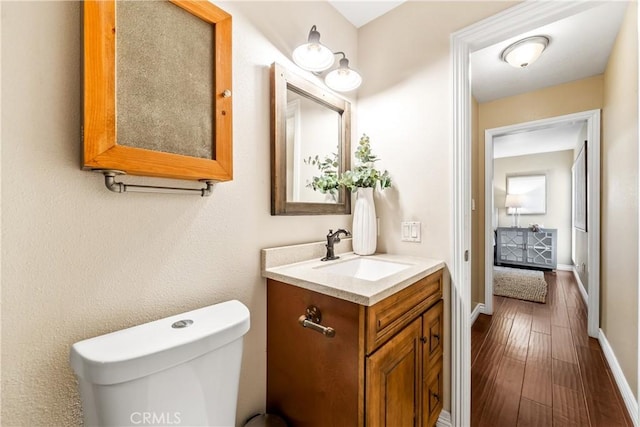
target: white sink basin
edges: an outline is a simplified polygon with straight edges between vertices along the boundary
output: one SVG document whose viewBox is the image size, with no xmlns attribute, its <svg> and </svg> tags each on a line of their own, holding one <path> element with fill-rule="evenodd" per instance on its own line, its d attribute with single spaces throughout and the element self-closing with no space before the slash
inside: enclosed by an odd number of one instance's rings
<svg viewBox="0 0 640 427">
<path fill-rule="evenodd" d="M 411 267 L 411 264 L 407 264 L 373 258 L 363 258 L 352 259 L 345 261 L 328 261 L 326 265 L 315 267 L 315 269 L 328 273 L 360 279 L 371 281 L 376 281 Z"/>
</svg>

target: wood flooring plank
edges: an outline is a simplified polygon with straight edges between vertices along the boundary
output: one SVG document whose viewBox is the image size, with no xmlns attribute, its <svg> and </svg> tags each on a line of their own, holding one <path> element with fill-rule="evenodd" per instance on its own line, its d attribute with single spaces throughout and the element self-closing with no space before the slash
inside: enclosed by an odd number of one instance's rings
<svg viewBox="0 0 640 427">
<path fill-rule="evenodd" d="M 506 344 L 510 333 L 513 322 L 513 319 L 494 314 L 491 327 L 486 337 L 485 341 L 495 341 L 502 344 Z"/>
<path fill-rule="evenodd" d="M 522 390 L 522 397 L 548 406 L 552 406 L 552 368 L 551 345 L 551 336 L 536 332 L 531 332 L 524 379 Z"/>
<path fill-rule="evenodd" d="M 551 306 L 550 311 L 551 309 L 551 324 L 557 326 L 569 328 L 570 326 L 566 305 L 564 303 L 560 303 Z"/>
<path fill-rule="evenodd" d="M 517 309 L 517 313 L 531 315 L 533 312 L 534 306 L 539 305 L 539 303 L 535 303 L 530 301 L 521 300 L 517 300 L 516 299 L 518 308 Z"/>
<path fill-rule="evenodd" d="M 550 366 L 546 365 L 536 365 L 527 363 L 526 365 L 522 388 L 521 395 L 522 397 L 546 406 L 551 407 L 552 405 L 552 394 L 553 390 L 552 385 L 552 371 Z"/>
<path fill-rule="evenodd" d="M 553 366 L 552 370 L 553 378 L 553 384 L 562 386 L 576 391 L 582 393 L 583 391 L 582 379 L 580 369 L 577 363 L 571 363 L 553 358 Z"/>
<path fill-rule="evenodd" d="M 524 375 L 525 363 L 515 359 L 507 357 L 502 357 L 495 381 L 495 386 L 490 399 L 483 410 L 479 425 L 480 427 L 513 426 L 517 424 L 520 395 Z"/>
<path fill-rule="evenodd" d="M 533 308 L 532 319 L 532 331 L 548 334 L 551 334 L 551 321 L 550 310 L 549 305 L 545 304 L 538 304 Z"/>
<path fill-rule="evenodd" d="M 527 364 L 534 363 L 538 365 L 545 365 L 551 368 L 552 353 L 551 340 L 551 336 L 549 335 L 537 332 L 531 332 L 529 343 L 529 348 L 527 360 Z"/>
<path fill-rule="evenodd" d="M 480 351 L 481 347 L 485 340 L 492 323 L 492 316 L 480 314 L 474 323 L 471 329 L 471 362 L 472 367 Z"/>
<path fill-rule="evenodd" d="M 545 272 L 544 276 L 547 283 L 547 292 L 546 303 L 547 305 L 551 305 L 556 303 L 556 291 L 555 278 L 552 278 L 549 274 Z"/>
<path fill-rule="evenodd" d="M 577 391 L 558 385 L 553 384 L 553 410 L 554 426 L 558 418 L 558 422 L 569 423 L 569 425 L 589 426 L 590 425 L 586 407 L 585 399 L 583 394 Z"/>
<path fill-rule="evenodd" d="M 552 325 L 552 332 L 551 336 L 552 340 L 552 357 L 570 363 L 577 363 L 573 342 L 570 329 L 568 328 Z"/>
<path fill-rule="evenodd" d="M 629 418 L 624 416 L 625 409 L 621 408 L 617 403 L 607 399 L 603 400 L 597 398 L 593 395 L 586 394 L 586 404 L 592 426 L 621 427 L 632 427 L 633 425 Z"/>
<path fill-rule="evenodd" d="M 579 307 L 584 304 L 583 300 L 573 273 L 569 272 L 561 271 L 563 272 L 558 272 L 564 293 L 567 307 Z"/>
<path fill-rule="evenodd" d="M 548 287 L 547 304 L 538 304 L 494 296 L 494 315 L 483 320 L 472 334 L 473 361 L 472 368 L 472 426 L 488 426 L 503 427 L 526 426 L 633 427 L 632 423 L 597 340 L 587 335 L 587 310 L 575 280 L 570 272 L 544 272 Z M 531 316 L 527 350 L 522 345 L 526 334 L 527 314 Z M 526 361 L 519 360 L 526 351 Z"/>
<path fill-rule="evenodd" d="M 497 374 L 500 361 L 502 358 L 506 345 L 494 340 L 489 340 L 484 343 L 472 369 L 471 376 L 471 414 L 472 426 L 479 425 L 482 413 L 488 401 L 491 401 L 491 394 L 494 388 L 495 380 Z"/>
<path fill-rule="evenodd" d="M 545 272 L 544 275 L 546 281 L 548 285 L 548 293 L 547 297 L 548 301 L 551 305 L 564 305 L 564 294 L 559 286 L 557 282 L 557 277 L 555 273 L 549 272 Z"/>
<path fill-rule="evenodd" d="M 584 307 L 568 307 L 567 312 L 573 337 L 574 345 L 579 346 L 589 346 L 589 337 L 587 331 L 587 314 Z"/>
<path fill-rule="evenodd" d="M 604 425 L 605 422 L 613 426 L 622 426 L 627 425 L 627 420 L 625 416 L 626 409 L 623 402 L 618 397 L 618 391 L 607 364 L 601 350 L 587 347 L 577 346 L 576 349 L 578 359 L 581 369 L 582 378 L 584 385 L 587 407 L 589 414 L 595 425 Z"/>
<path fill-rule="evenodd" d="M 504 298 L 500 308 L 500 316 L 508 318 L 513 319 L 521 306 L 520 305 L 518 299 L 508 298 Z"/>
<path fill-rule="evenodd" d="M 526 361 L 529 344 L 529 341 L 531 329 L 532 318 L 531 314 L 526 314 L 518 311 L 513 319 L 511 330 L 508 338 L 505 352 L 505 356 L 513 358 L 522 361 Z"/>
<path fill-rule="evenodd" d="M 519 412 L 518 416 L 517 427 L 548 427 L 552 426 L 552 409 L 549 407 L 522 397 L 520 404 Z"/>
</svg>

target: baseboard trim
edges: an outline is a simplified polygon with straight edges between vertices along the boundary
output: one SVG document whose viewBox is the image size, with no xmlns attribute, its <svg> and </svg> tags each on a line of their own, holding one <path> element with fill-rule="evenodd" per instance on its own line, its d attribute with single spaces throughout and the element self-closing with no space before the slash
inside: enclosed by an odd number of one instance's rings
<svg viewBox="0 0 640 427">
<path fill-rule="evenodd" d="M 482 303 L 478 303 L 475 307 L 471 314 L 470 319 L 470 323 L 472 327 L 475 321 L 476 321 L 480 314 L 485 312 L 485 305 Z"/>
<path fill-rule="evenodd" d="M 638 404 L 630 387 L 625 377 L 614 353 L 605 335 L 604 331 L 600 328 L 598 339 L 603 351 L 605 358 L 608 363 L 624 402 L 629 415 L 633 422 L 634 426 L 638 427 Z"/>
<path fill-rule="evenodd" d="M 588 306 L 588 295 L 584 286 L 575 267 L 572 270 L 575 278 L 579 286 L 578 287 L 584 301 L 586 306 Z"/>
<path fill-rule="evenodd" d="M 436 427 L 452 427 L 451 419 L 451 415 L 448 411 L 442 410 L 436 423 Z"/>
<path fill-rule="evenodd" d="M 562 264 L 557 264 L 556 268 L 557 270 L 566 271 L 573 271 L 574 267 L 572 265 Z"/>
</svg>

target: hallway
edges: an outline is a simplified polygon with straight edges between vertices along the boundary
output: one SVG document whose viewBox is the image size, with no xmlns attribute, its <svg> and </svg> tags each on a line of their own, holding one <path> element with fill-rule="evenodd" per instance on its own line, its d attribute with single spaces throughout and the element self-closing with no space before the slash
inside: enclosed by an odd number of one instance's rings
<svg viewBox="0 0 640 427">
<path fill-rule="evenodd" d="M 546 304 L 542 304 L 494 296 L 494 316 L 480 315 L 471 330 L 472 390 L 471 426 L 513 427 L 518 426 L 633 426 L 597 340 L 588 337 L 586 308 L 572 272 L 557 271 L 557 273 L 545 272 L 545 279 L 549 287 Z"/>
</svg>

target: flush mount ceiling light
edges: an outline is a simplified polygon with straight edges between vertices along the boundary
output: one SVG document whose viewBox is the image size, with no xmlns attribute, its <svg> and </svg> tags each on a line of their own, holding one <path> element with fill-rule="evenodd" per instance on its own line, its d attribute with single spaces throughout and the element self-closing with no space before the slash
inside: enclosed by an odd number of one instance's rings
<svg viewBox="0 0 640 427">
<path fill-rule="evenodd" d="M 343 92 L 354 90 L 360 86 L 362 79 L 359 73 L 349 67 L 349 62 L 344 52 L 333 52 L 325 46 L 320 43 L 320 34 L 317 30 L 316 25 L 313 25 L 309 33 L 307 43 L 301 45 L 294 50 L 292 56 L 295 63 L 303 69 L 317 73 L 327 70 L 333 66 L 335 60 L 334 55 L 342 55 L 338 68 L 328 73 L 325 78 L 325 82 L 328 87 L 336 91 Z"/>
<path fill-rule="evenodd" d="M 525 68 L 537 60 L 548 45 L 551 40 L 545 36 L 531 36 L 518 41 L 508 46 L 501 54 L 501 59 L 516 68 Z"/>
</svg>

